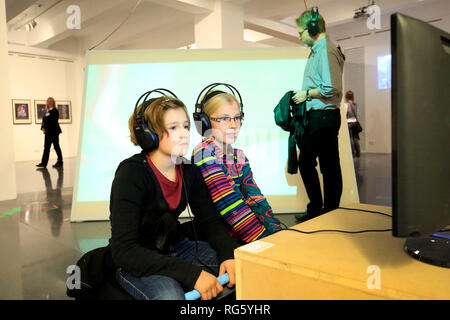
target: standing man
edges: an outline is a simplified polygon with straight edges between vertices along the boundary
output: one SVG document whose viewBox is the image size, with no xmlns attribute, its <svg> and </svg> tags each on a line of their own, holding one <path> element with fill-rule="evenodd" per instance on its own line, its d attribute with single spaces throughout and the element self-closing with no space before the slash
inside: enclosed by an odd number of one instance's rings
<svg viewBox="0 0 450 320">
<path fill-rule="evenodd" d="M 340 112 L 339 108 L 342 96 L 342 78 L 343 66 L 345 58 L 341 51 L 331 42 L 325 32 L 326 31 L 324 19 L 319 13 L 317 7 L 313 7 L 311 11 L 304 11 L 296 21 L 300 39 L 311 51 L 304 72 L 302 90 L 296 90 L 291 100 L 298 104 L 306 101 L 306 115 L 307 123 L 304 137 L 300 143 L 296 141 L 300 150 L 299 165 L 300 172 L 310 201 L 304 215 L 296 215 L 297 220 L 305 221 L 337 208 L 339 205 L 342 192 L 342 178 L 339 155 L 338 142 L 338 133 L 341 122 Z M 324 192 L 323 201 L 318 174 L 316 169 L 318 157 L 323 178 Z"/>
<path fill-rule="evenodd" d="M 62 133 L 58 120 L 59 120 L 59 112 L 55 105 L 55 101 L 52 97 L 48 97 L 46 105 L 46 112 L 42 120 L 42 124 L 41 129 L 45 135 L 45 139 L 44 150 L 41 162 L 36 166 L 40 168 L 46 168 L 49 158 L 50 148 L 53 143 L 53 145 L 58 158 L 56 163 L 52 167 L 63 167 L 63 161 L 62 154 L 59 143 L 59 134 Z"/>
</svg>

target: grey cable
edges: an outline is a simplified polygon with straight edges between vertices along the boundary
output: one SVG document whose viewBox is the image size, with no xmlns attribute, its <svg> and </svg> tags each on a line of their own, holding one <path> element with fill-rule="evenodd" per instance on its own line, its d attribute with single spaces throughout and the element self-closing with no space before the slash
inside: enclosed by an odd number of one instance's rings
<svg viewBox="0 0 450 320">
<path fill-rule="evenodd" d="M 119 26 L 114 29 L 106 38 L 96 45 L 90 48 L 89 51 L 96 48 L 96 47 L 100 45 L 107 40 L 127 21 L 134 12 L 142 0 L 137 0 L 137 1 L 134 7 L 125 19 L 125 20 L 121 21 L 123 22 L 119 24 Z"/>
</svg>

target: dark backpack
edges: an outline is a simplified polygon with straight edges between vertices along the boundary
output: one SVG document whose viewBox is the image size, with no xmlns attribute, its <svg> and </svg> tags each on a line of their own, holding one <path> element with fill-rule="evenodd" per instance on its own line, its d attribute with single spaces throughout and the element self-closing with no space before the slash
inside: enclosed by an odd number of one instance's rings
<svg viewBox="0 0 450 320">
<path fill-rule="evenodd" d="M 70 289 L 67 287 L 66 295 L 77 300 L 90 300 L 105 299 L 109 300 L 122 299 L 132 299 L 120 285 L 115 280 L 116 267 L 113 262 L 109 244 L 108 246 L 95 249 L 86 253 L 78 260 L 76 264 L 80 269 L 80 289 Z M 72 275 L 76 272 L 74 271 Z"/>
</svg>

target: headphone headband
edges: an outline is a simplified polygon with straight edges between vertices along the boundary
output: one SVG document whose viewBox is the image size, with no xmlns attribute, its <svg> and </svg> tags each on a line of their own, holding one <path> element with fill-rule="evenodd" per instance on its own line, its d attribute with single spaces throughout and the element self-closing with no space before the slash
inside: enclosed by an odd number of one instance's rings
<svg viewBox="0 0 450 320">
<path fill-rule="evenodd" d="M 165 91 L 169 93 L 175 98 L 179 99 L 178 98 L 174 93 L 167 89 L 161 88 L 157 88 L 159 89 L 156 89 L 148 91 L 141 95 L 139 99 L 137 100 L 134 111 L 135 117 L 136 115 L 136 111 L 139 105 L 140 100 L 145 96 L 143 103 L 142 101 L 143 105 L 147 100 L 148 96 L 154 92 L 157 92 L 163 95 L 167 95 L 163 92 Z M 140 112 L 141 113 L 143 114 L 144 104 Z"/>
<path fill-rule="evenodd" d="M 219 94 L 222 94 L 226 92 L 219 90 L 214 90 L 208 93 L 208 94 L 204 96 L 203 101 L 207 102 L 209 100 L 213 97 Z"/>
<path fill-rule="evenodd" d="M 195 108 L 196 108 L 195 113 L 203 113 L 203 109 L 205 102 L 217 94 L 215 94 L 208 97 L 208 94 L 216 87 L 221 85 L 225 86 L 231 91 L 232 95 L 236 97 L 236 93 L 239 98 L 240 110 L 242 113 L 243 111 L 243 105 L 241 96 L 238 90 L 233 86 L 229 84 L 223 83 L 214 83 L 205 87 L 200 93 L 196 101 Z M 207 90 L 201 102 L 199 103 L 200 98 L 201 98 L 203 93 L 206 89 Z M 223 93 L 225 92 L 220 92 Z"/>
</svg>

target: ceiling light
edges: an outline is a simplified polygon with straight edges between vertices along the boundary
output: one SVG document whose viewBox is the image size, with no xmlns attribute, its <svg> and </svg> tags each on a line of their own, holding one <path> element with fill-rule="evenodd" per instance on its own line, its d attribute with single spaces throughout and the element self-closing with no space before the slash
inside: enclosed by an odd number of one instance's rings
<svg viewBox="0 0 450 320">
<path fill-rule="evenodd" d="M 25 27 L 28 32 L 29 32 L 35 28 L 37 24 L 35 20 L 34 19 L 32 20 L 28 23 L 27 23 Z"/>
<path fill-rule="evenodd" d="M 360 8 L 354 10 L 355 12 L 353 18 L 355 20 L 363 18 L 369 18 L 370 16 L 370 15 L 367 11 L 367 9 L 371 6 L 375 5 L 375 1 L 371 0 L 371 4 L 369 0 L 367 5 Z"/>
</svg>

